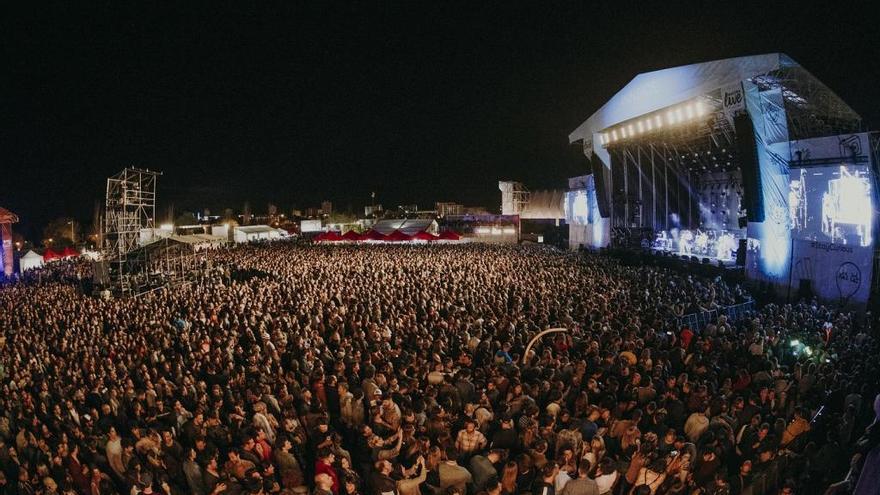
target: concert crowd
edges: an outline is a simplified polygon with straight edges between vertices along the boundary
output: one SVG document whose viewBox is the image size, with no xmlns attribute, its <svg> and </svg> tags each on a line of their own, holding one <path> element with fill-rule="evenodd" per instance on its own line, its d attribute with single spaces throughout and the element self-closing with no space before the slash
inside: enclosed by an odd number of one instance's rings
<svg viewBox="0 0 880 495">
<path fill-rule="evenodd" d="M 769 494 L 878 493 L 880 427 L 876 422 L 880 348 L 869 317 L 806 301 L 791 305 L 767 304 L 735 322 L 723 316 L 704 328 L 686 328 L 679 317 L 750 301 L 744 287 L 677 271 L 537 246 L 315 246 L 275 243 L 220 250 L 209 255 L 213 269 L 198 281 L 130 298 L 98 298 L 81 291 L 86 265 L 61 261 L 0 290 L 0 494 L 102 494 L 529 495 Z M 566 330 L 548 333 L 526 348 L 541 331 L 558 328 Z"/>
</svg>

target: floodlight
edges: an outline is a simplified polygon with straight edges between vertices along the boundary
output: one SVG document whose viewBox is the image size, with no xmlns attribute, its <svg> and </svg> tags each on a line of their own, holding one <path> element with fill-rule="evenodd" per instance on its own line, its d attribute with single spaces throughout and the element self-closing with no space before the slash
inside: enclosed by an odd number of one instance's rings
<svg viewBox="0 0 880 495">
<path fill-rule="evenodd" d="M 688 119 L 693 119 L 695 115 L 694 114 L 694 106 L 695 105 L 691 104 L 686 107 L 686 114 Z"/>
<path fill-rule="evenodd" d="M 637 124 L 637 129 L 639 133 L 645 132 L 644 131 L 644 126 L 642 121 L 639 121 Z"/>
</svg>

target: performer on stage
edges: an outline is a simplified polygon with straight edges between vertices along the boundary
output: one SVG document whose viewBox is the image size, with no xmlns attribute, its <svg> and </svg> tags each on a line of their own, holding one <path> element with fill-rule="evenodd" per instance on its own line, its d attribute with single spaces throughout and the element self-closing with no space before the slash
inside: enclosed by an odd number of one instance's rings
<svg viewBox="0 0 880 495">
<path fill-rule="evenodd" d="M 680 235 L 679 246 L 679 250 L 681 254 L 686 255 L 691 255 L 693 249 L 694 239 L 694 235 L 691 231 L 687 230 L 682 230 Z"/>
</svg>

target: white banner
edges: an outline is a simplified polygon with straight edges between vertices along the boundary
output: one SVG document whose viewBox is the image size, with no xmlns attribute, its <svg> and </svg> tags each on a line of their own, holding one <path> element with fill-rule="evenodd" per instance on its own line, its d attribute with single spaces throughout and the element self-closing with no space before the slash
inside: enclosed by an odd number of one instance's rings
<svg viewBox="0 0 880 495">
<path fill-rule="evenodd" d="M 842 304 L 863 304 L 867 302 L 871 281 L 873 248 L 827 242 L 804 240 L 794 240 L 794 246 L 791 289 L 793 294 L 797 291 L 801 280 L 810 280 L 813 293 L 821 299 Z"/>
<path fill-rule="evenodd" d="M 742 85 L 740 84 L 735 84 L 721 89 L 722 108 L 726 117 L 732 124 L 734 116 L 741 112 L 745 112 L 745 97 Z"/>
</svg>

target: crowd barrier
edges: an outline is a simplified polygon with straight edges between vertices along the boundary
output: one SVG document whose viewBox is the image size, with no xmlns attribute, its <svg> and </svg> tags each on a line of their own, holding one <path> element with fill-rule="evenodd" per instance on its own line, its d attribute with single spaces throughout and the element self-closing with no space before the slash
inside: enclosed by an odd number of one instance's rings
<svg viewBox="0 0 880 495">
<path fill-rule="evenodd" d="M 696 332 L 703 330 L 708 324 L 716 322 L 719 316 L 726 315 L 729 322 L 734 322 L 743 318 L 755 310 L 755 300 L 708 311 L 690 314 L 679 317 L 677 322 L 679 328 L 687 327 Z"/>
</svg>

